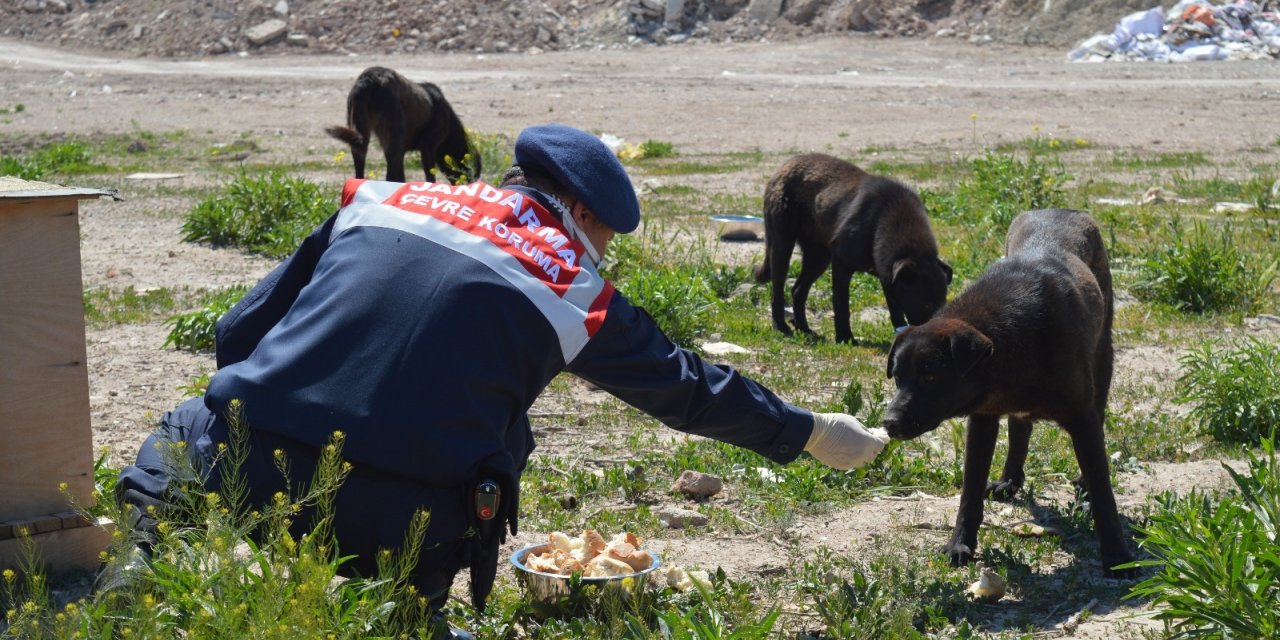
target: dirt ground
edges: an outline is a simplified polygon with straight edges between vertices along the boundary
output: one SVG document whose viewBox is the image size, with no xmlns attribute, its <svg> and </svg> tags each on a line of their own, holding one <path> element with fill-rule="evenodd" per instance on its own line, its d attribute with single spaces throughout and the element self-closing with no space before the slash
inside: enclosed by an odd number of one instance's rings
<svg viewBox="0 0 1280 640">
<path fill-rule="evenodd" d="M 1061 50 L 963 43 L 952 39 L 883 39 L 860 34 L 782 43 L 751 43 L 519 54 L 380 56 L 255 56 L 179 61 L 94 56 L 0 40 L 0 106 L 23 104 L 23 112 L 6 114 L 0 133 L 15 138 L 181 130 L 207 132 L 231 142 L 243 136 L 264 142 L 265 153 L 280 161 L 330 159 L 339 148 L 322 129 L 342 121 L 349 84 L 362 68 L 378 63 L 441 85 L 469 128 L 514 135 L 524 126 L 554 120 L 640 142 L 649 138 L 671 142 L 683 153 L 824 151 L 856 159 L 890 147 L 903 157 L 945 151 L 963 154 L 1032 136 L 1034 131 L 1071 140 L 1082 138 L 1102 148 L 1153 152 L 1200 151 L 1222 164 L 1247 155 L 1255 163 L 1279 157 L 1280 71 L 1273 62 L 1166 64 L 1067 64 Z M 119 189 L 124 202 L 96 201 L 82 203 L 82 258 L 84 287 L 211 287 L 254 282 L 273 266 L 273 261 L 181 242 L 179 212 L 152 194 L 141 207 L 130 196 L 152 187 L 124 181 L 102 186 Z M 94 447 L 109 449 L 114 465 L 128 462 L 157 416 L 183 398 L 178 386 L 213 368 L 212 357 L 160 349 L 167 328 L 158 324 L 90 330 L 87 335 Z M 918 496 L 907 500 L 881 500 L 795 525 L 793 536 L 849 554 L 876 538 L 900 535 L 916 544 L 934 546 L 954 517 L 955 497 Z M 659 541 L 671 562 L 713 557 L 732 575 L 766 572 L 786 561 L 775 541 L 763 536 Z M 1220 485 L 1225 477 L 1216 461 L 1182 465 L 1153 464 L 1121 477 L 1120 510 L 1132 510 L 1158 491 Z M 1168 379 L 1176 369 L 1176 352 L 1121 344 L 1117 379 Z M 1149 625 L 1149 611 L 1122 605 L 1104 607 L 1075 630 L 1076 637 L 1109 637 Z M 713 176 L 698 188 L 739 192 L 761 188 L 767 175 L 718 180 Z M 596 401 L 587 390 L 543 399 L 534 412 L 554 415 L 576 402 Z M 584 435 L 569 427 L 541 431 L 544 450 L 568 446 Z M 1074 609 L 1047 615 L 1042 627 L 1053 635 Z M 208 177 L 190 176 L 170 181 L 173 186 L 192 186 Z M 351 170 L 346 161 L 332 164 L 335 182 Z M 528 543 L 537 534 L 525 532 L 511 546 Z M 753 257 L 763 249 L 744 245 Z"/>
</svg>

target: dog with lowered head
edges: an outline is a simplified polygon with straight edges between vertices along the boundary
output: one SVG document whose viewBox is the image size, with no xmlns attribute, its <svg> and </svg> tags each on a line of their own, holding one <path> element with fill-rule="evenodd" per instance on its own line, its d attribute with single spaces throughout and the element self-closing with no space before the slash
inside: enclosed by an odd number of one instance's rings
<svg viewBox="0 0 1280 640">
<path fill-rule="evenodd" d="M 887 374 L 898 386 L 881 424 L 894 439 L 911 439 L 934 429 L 946 418 L 968 416 L 962 494 L 952 537 L 943 549 L 955 567 L 969 563 L 975 553 L 985 494 L 1008 498 L 1021 488 L 1033 420 L 1053 420 L 1069 434 L 1092 509 L 1104 572 L 1108 575 L 1133 576 L 1133 570 L 1115 571 L 1112 567 L 1132 560 L 1111 487 L 1103 427 L 1113 368 L 1112 340 L 1113 296 L 1108 259 L 1099 229 L 1087 212 L 1051 209 L 1024 212 L 1011 223 L 1006 240 L 1006 254 L 928 322 L 899 334 L 889 352 Z M 1001 415 L 1008 416 L 1010 449 L 1000 481 L 987 484 Z"/>
<path fill-rule="evenodd" d="M 387 181 L 405 182 L 404 155 L 411 150 L 419 151 L 427 180 L 434 180 L 433 167 L 442 171 L 451 182 L 479 179 L 481 169 L 479 154 L 472 153 L 464 126 L 437 86 L 428 82 L 414 83 L 392 69 L 375 66 L 366 69 L 360 74 L 349 93 L 347 103 L 347 125 L 326 128 L 327 134 L 350 145 L 356 178 L 363 178 L 371 134 L 376 137 L 386 159 Z M 471 153 L 471 164 L 466 172 L 462 171 L 464 156 Z"/>
<path fill-rule="evenodd" d="M 915 191 L 887 177 L 869 174 L 849 162 L 825 154 L 806 154 L 787 160 L 767 184 L 764 197 L 765 259 L 755 272 L 757 282 L 771 282 L 771 311 L 773 327 L 785 334 L 792 334 L 785 320 L 784 288 L 793 250 L 798 243 L 802 252 L 801 270 L 791 290 L 794 328 L 803 333 L 812 333 L 806 319 L 805 306 L 812 283 L 831 265 L 836 342 L 853 342 L 849 316 L 849 289 L 853 272 L 873 273 L 880 281 L 894 328 L 924 323 L 943 305 L 953 270 L 938 257 L 938 248 L 923 205 Z"/>
</svg>

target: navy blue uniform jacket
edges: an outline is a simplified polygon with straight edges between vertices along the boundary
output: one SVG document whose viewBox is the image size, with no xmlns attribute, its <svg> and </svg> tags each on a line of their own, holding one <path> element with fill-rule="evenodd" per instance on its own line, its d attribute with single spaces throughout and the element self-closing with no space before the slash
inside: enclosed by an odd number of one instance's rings
<svg viewBox="0 0 1280 640">
<path fill-rule="evenodd" d="M 543 194 L 518 187 L 500 190 L 480 183 L 460 187 L 351 180 L 344 191 L 344 206 L 217 322 L 217 367 L 207 390 L 206 406 L 222 415 L 232 399 L 240 399 L 247 424 L 320 447 L 334 430 L 345 431 L 344 457 L 356 464 L 442 488 L 473 482 L 479 461 L 505 448 L 521 468 L 534 444 L 523 417 L 543 390 L 560 371 L 571 372 L 676 429 L 745 447 L 783 464 L 799 455 L 812 430 L 812 414 L 785 402 L 729 367 L 711 364 L 670 342 L 647 313 L 631 304 L 579 259 L 581 244 L 563 244 L 562 228 Z M 554 306 L 578 294 L 553 287 L 546 271 L 565 267 L 588 294 L 598 292 L 586 319 Z M 527 240 L 561 241 L 559 252 L 530 250 Z M 523 270 L 511 266 L 524 248 Z"/>
</svg>

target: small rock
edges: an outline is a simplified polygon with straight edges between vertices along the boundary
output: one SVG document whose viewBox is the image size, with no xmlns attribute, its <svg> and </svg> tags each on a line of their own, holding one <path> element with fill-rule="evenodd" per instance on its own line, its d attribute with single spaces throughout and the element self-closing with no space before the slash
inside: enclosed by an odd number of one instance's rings
<svg viewBox="0 0 1280 640">
<path fill-rule="evenodd" d="M 146 34 L 147 28 L 143 25 L 135 25 L 133 30 L 132 37 L 135 40 L 141 40 Z"/>
<path fill-rule="evenodd" d="M 704 498 L 712 496 L 720 492 L 723 487 L 723 482 L 720 477 L 691 470 L 685 470 L 675 482 L 672 489 L 694 498 Z"/>
<path fill-rule="evenodd" d="M 275 13 L 281 16 L 288 16 L 290 8 L 288 2 L 285 0 L 281 0 L 275 4 L 273 9 Z"/>
<path fill-rule="evenodd" d="M 722 356 L 728 354 L 741 354 L 750 353 L 750 350 L 735 344 L 727 342 L 707 342 L 702 345 L 702 351 L 708 355 L 717 356 Z"/>
<path fill-rule="evenodd" d="M 290 33 L 286 38 L 286 43 L 291 46 L 300 47 L 309 47 L 309 39 L 307 35 L 303 33 Z"/>
<path fill-rule="evenodd" d="M 69 5 L 63 0 L 48 0 L 47 5 L 48 10 L 52 12 L 61 14 L 68 13 L 70 9 Z"/>
<path fill-rule="evenodd" d="M 662 524 L 668 528 L 674 530 L 683 529 L 692 526 L 705 526 L 709 521 L 708 517 L 696 511 L 675 507 L 664 506 L 654 510 L 654 513 Z"/>
<path fill-rule="evenodd" d="M 287 25 L 284 20 L 276 19 L 271 19 L 258 24 L 248 29 L 245 33 L 246 39 L 254 46 L 260 46 L 268 43 L 283 35 L 287 30 Z"/>
<path fill-rule="evenodd" d="M 990 604 L 994 604 L 1004 597 L 1006 593 L 1006 583 L 1002 576 L 988 568 L 983 568 L 979 580 L 970 585 L 968 591 L 973 598 L 985 601 Z"/>
</svg>

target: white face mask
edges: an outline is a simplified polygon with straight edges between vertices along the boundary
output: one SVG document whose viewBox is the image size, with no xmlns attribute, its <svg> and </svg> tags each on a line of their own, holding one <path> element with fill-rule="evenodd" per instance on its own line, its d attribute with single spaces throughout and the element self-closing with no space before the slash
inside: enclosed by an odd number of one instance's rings
<svg viewBox="0 0 1280 640">
<path fill-rule="evenodd" d="M 561 215 L 561 220 L 569 234 L 583 244 L 588 258 L 593 267 L 599 268 L 602 261 L 601 253 L 594 246 L 588 236 L 578 226 L 567 206 L 558 198 L 548 194 L 544 194 Z"/>
</svg>

